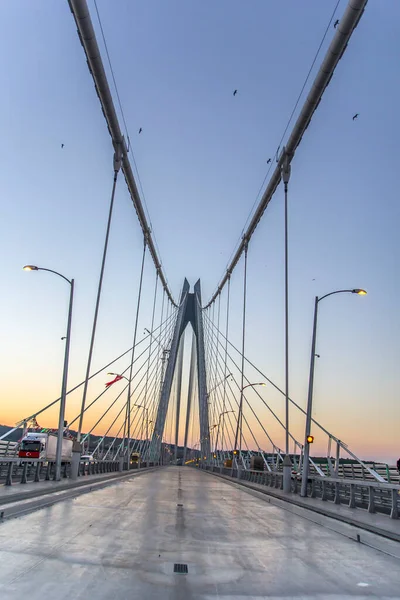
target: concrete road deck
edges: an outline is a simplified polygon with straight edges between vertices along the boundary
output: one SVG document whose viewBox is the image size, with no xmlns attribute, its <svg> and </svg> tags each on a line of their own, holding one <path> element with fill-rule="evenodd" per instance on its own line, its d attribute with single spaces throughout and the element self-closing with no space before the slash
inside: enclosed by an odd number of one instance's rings
<svg viewBox="0 0 400 600">
<path fill-rule="evenodd" d="M 345 599 L 350 598 L 400 598 L 400 561 L 374 549 L 362 545 L 297 515 L 257 498 L 219 479 L 186 467 L 170 467 L 119 482 L 101 490 L 39 510 L 26 516 L 4 522 L 0 526 L 0 599 L 8 600 L 55 598 L 59 600 L 114 600 L 141 599 L 183 600 L 289 598 Z M 188 564 L 188 575 L 173 574 L 174 563 Z"/>
</svg>

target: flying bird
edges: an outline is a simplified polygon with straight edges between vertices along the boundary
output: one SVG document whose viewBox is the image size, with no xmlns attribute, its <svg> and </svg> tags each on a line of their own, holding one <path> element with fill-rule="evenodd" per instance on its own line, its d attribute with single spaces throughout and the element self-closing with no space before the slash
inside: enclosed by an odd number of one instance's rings
<svg viewBox="0 0 400 600">
<path fill-rule="evenodd" d="M 233 93 L 233 96 L 236 96 L 238 90 L 236 88 Z"/>
<path fill-rule="evenodd" d="M 267 161 L 267 164 L 270 164 L 271 163 L 271 159 L 270 157 Z"/>
<path fill-rule="evenodd" d="M 359 115 L 359 113 L 356 113 L 352 118 L 353 121 L 357 119 Z"/>
<path fill-rule="evenodd" d="M 337 19 L 334 24 L 334 28 L 336 29 L 336 28 L 339 23 L 339 19 Z"/>
<path fill-rule="evenodd" d="M 142 130 L 141 126 L 138 133 L 141 134 Z"/>
<path fill-rule="evenodd" d="M 62 143 L 61 146 L 62 149 L 64 147 L 64 143 Z"/>
</svg>

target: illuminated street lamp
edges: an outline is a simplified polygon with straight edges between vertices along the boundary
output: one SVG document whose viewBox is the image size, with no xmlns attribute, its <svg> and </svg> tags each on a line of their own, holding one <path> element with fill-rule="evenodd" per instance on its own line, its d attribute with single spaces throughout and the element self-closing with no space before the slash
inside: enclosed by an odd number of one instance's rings
<svg viewBox="0 0 400 600">
<path fill-rule="evenodd" d="M 53 270 L 32 265 L 25 265 L 22 270 L 29 271 L 45 271 L 50 272 L 64 279 L 70 286 L 70 292 L 66 339 L 63 371 L 59 416 L 58 432 L 56 454 L 56 467 L 54 479 L 58 482 L 61 478 L 62 445 L 63 439 L 66 399 L 67 381 L 68 374 L 69 356 L 71 329 L 74 287 L 74 279 L 70 280 L 63 275 Z"/>
<path fill-rule="evenodd" d="M 301 496 L 307 496 L 307 485 L 309 469 L 309 461 L 310 443 L 313 443 L 314 439 L 311 433 L 311 424 L 312 410 L 313 392 L 314 370 L 315 363 L 316 349 L 317 317 L 318 315 L 318 305 L 320 301 L 332 295 L 342 293 L 350 293 L 362 296 L 368 294 L 365 290 L 358 288 L 354 289 L 338 290 L 327 294 L 321 297 L 316 296 L 315 301 L 314 316 L 312 342 L 309 379 L 308 394 L 306 418 L 303 466 L 301 490 Z"/>
</svg>

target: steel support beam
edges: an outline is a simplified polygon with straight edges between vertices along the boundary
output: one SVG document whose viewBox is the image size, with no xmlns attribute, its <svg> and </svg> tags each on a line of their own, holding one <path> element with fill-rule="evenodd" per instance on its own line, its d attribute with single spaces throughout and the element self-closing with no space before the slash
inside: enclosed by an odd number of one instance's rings
<svg viewBox="0 0 400 600">
<path fill-rule="evenodd" d="M 185 279 L 181 295 L 180 303 L 177 316 L 167 365 L 162 386 L 160 400 L 156 420 L 149 452 L 150 456 L 150 461 L 156 461 L 160 457 L 162 440 L 165 424 L 175 369 L 181 335 L 186 325 L 185 321 L 186 309 L 188 300 L 189 282 Z"/>
<path fill-rule="evenodd" d="M 191 412 L 194 379 L 196 367 L 196 336 L 193 330 L 192 341 L 191 356 L 189 377 L 188 392 L 187 402 L 186 419 L 185 431 L 184 440 L 184 448 L 183 463 L 187 462 L 186 461 L 187 451 L 187 445 Z"/>
<path fill-rule="evenodd" d="M 178 455 L 177 457 L 178 447 L 179 434 L 180 412 L 181 401 L 182 381 L 183 366 L 184 348 L 184 332 L 182 334 L 179 347 L 177 363 L 177 379 L 176 402 L 176 416 L 175 445 L 175 451 L 174 456 L 175 464 L 177 463 Z"/>
<path fill-rule="evenodd" d="M 198 386 L 199 407 L 200 427 L 200 445 L 203 458 L 206 457 L 208 461 L 210 454 L 210 440 L 208 406 L 208 400 L 206 376 L 205 348 L 204 341 L 204 337 L 203 318 L 201 304 L 201 295 L 200 280 L 198 280 L 194 287 L 194 314 L 195 326 L 194 328 L 196 335 Z"/>
<path fill-rule="evenodd" d="M 185 278 L 181 298 L 165 375 L 162 387 L 161 396 L 150 448 L 150 461 L 157 461 L 161 454 L 162 440 L 176 365 L 178 361 L 178 353 L 181 337 L 188 323 L 191 323 L 196 340 L 195 347 L 197 358 L 200 434 L 200 442 L 202 455 L 208 458 L 210 453 L 207 385 L 206 380 L 206 369 L 204 339 L 203 318 L 201 303 L 201 296 L 200 279 L 194 287 L 194 293 L 189 293 L 189 284 Z M 179 429 L 179 414 L 177 416 L 176 440 Z"/>
</svg>

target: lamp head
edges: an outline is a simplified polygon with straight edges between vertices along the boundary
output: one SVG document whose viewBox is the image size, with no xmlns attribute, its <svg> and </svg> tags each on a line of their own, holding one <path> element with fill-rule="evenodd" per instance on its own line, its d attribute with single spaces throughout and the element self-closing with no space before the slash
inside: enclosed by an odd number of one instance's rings
<svg viewBox="0 0 400 600">
<path fill-rule="evenodd" d="M 23 270 L 28 271 L 36 271 L 40 269 L 37 266 L 33 265 L 25 265 L 23 268 Z"/>
<path fill-rule="evenodd" d="M 360 295 L 362 296 L 367 295 L 367 291 L 363 289 L 354 289 L 353 288 L 352 293 L 358 294 L 356 295 Z"/>
</svg>

